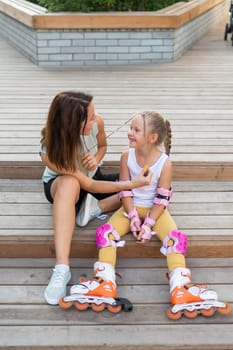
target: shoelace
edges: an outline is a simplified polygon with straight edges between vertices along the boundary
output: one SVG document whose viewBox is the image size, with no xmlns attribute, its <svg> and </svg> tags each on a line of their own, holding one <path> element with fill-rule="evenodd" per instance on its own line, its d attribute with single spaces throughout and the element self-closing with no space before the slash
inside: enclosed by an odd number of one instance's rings
<svg viewBox="0 0 233 350">
<path fill-rule="evenodd" d="M 54 275 L 53 273 L 52 282 L 54 286 L 60 286 L 63 282 L 66 272 L 67 271 L 60 270 L 62 271 L 58 271 L 55 269 L 52 270 L 56 273 Z"/>
<path fill-rule="evenodd" d="M 95 217 L 100 220 L 104 220 L 108 219 L 109 216 L 106 214 L 101 214 Z"/>
</svg>

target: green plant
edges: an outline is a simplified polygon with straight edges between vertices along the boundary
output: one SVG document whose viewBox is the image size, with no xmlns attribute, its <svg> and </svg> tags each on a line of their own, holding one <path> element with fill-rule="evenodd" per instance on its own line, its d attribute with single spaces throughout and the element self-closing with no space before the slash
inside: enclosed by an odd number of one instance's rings
<svg viewBox="0 0 233 350">
<path fill-rule="evenodd" d="M 168 6 L 181 0 L 84 0 L 86 1 L 80 0 L 32 0 L 30 1 L 46 8 L 52 12 L 61 12 L 65 11 L 78 12 L 87 12 L 110 11 L 155 11 Z"/>
</svg>

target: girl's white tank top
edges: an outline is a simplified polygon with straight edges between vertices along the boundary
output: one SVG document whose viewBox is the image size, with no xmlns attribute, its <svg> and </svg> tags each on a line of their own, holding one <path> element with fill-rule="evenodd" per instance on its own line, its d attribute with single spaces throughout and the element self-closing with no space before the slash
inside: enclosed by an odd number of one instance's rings
<svg viewBox="0 0 233 350">
<path fill-rule="evenodd" d="M 138 188 L 132 190 L 133 194 L 133 202 L 135 206 L 144 207 L 153 207 L 153 201 L 155 197 L 157 190 L 159 180 L 163 166 L 168 157 L 165 153 L 162 153 L 159 159 L 151 166 L 150 165 L 150 170 L 153 174 L 151 184 L 149 185 Z M 131 180 L 143 170 L 137 163 L 135 153 L 135 149 L 132 148 L 129 150 L 127 164 L 130 174 Z"/>
</svg>

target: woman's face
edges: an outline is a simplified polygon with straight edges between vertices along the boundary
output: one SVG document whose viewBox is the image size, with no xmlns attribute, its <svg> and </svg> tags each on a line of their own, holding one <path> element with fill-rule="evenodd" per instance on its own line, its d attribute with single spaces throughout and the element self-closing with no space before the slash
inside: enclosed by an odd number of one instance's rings
<svg viewBox="0 0 233 350">
<path fill-rule="evenodd" d="M 95 118 L 95 110 L 94 101 L 92 100 L 89 105 L 88 108 L 87 120 L 86 125 L 83 121 L 83 128 L 85 125 L 85 130 L 84 128 L 83 133 L 89 133 L 93 126 L 93 125 Z"/>
</svg>

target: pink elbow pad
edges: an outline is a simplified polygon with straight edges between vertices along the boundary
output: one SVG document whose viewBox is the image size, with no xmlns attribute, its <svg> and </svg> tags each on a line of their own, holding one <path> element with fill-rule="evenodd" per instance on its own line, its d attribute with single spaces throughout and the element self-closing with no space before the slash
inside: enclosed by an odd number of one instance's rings
<svg viewBox="0 0 233 350">
<path fill-rule="evenodd" d="M 130 190 L 124 190 L 126 191 L 122 191 L 118 193 L 118 197 L 121 201 L 122 198 L 129 197 L 133 197 L 132 191 Z"/>
<path fill-rule="evenodd" d="M 172 195 L 172 190 L 168 190 L 160 187 L 161 188 L 157 188 L 157 192 L 153 202 L 154 204 L 163 205 L 165 207 L 167 207 L 169 203 L 170 199 Z"/>
</svg>

